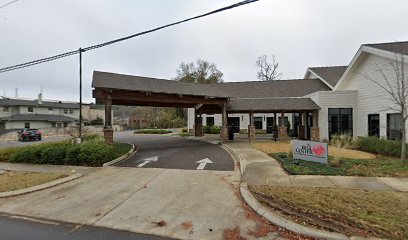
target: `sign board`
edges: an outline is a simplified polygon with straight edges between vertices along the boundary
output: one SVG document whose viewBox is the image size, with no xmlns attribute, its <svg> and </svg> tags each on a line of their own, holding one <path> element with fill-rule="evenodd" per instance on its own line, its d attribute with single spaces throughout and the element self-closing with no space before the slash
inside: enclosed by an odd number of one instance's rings
<svg viewBox="0 0 408 240">
<path fill-rule="evenodd" d="M 314 142 L 310 141 L 304 141 L 294 140 L 293 143 L 293 158 L 302 160 L 315 162 L 327 164 L 328 158 L 328 147 L 327 143 Z"/>
</svg>

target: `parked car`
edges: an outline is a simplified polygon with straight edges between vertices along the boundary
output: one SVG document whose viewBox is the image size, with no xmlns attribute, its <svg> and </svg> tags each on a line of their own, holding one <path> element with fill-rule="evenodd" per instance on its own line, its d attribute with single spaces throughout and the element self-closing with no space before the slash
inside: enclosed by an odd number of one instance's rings
<svg viewBox="0 0 408 240">
<path fill-rule="evenodd" d="M 18 140 L 24 142 L 22 141 L 35 140 L 40 141 L 42 138 L 42 133 L 37 129 L 24 129 L 17 132 L 18 134 Z"/>
</svg>

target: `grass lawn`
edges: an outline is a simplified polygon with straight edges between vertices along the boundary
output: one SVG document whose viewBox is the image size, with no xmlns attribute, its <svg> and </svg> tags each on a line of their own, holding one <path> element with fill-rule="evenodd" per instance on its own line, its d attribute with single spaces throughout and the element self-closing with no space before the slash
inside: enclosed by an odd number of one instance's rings
<svg viewBox="0 0 408 240">
<path fill-rule="evenodd" d="M 338 158 L 361 159 L 374 159 L 377 157 L 374 154 L 361 151 L 339 148 L 333 146 L 329 146 L 328 152 L 330 156 L 336 157 Z M 292 145 L 288 142 L 274 142 L 270 141 L 272 142 L 255 142 L 251 144 L 257 149 L 268 154 L 273 153 L 279 153 L 283 152 L 286 153 L 290 151 L 291 151 Z"/>
<path fill-rule="evenodd" d="M 286 142 L 256 142 L 251 144 L 259 150 L 266 153 L 281 163 L 286 172 L 293 175 L 327 175 L 350 176 L 381 177 L 408 177 L 408 164 L 401 162 L 398 158 L 383 156 L 377 156 L 371 153 L 361 151 L 337 148 L 329 145 L 329 164 L 324 164 L 316 163 L 294 159 L 287 157 L 287 153 L 290 151 L 291 147 L 290 143 Z"/>
<path fill-rule="evenodd" d="M 58 179 L 66 176 L 67 175 L 56 173 L 46 173 L 28 172 L 24 172 L 8 171 L 0 175 L 0 192 L 3 192 L 16 190 L 30 187 L 38 185 Z"/>
<path fill-rule="evenodd" d="M 363 159 L 350 159 L 329 157 L 328 165 L 289 158 L 288 158 L 286 153 L 273 153 L 269 155 L 277 160 L 288 173 L 294 175 L 327 175 L 350 176 L 379 177 L 408 177 L 408 164 L 401 162 L 399 159 L 390 157 L 380 157 L 376 159 L 367 160 Z"/>
<path fill-rule="evenodd" d="M 395 239 L 408 239 L 408 193 L 404 192 L 389 192 L 320 188 L 288 187 L 268 186 L 250 186 L 249 189 L 260 202 L 268 207 L 279 210 L 282 214 L 301 224 L 341 232 L 349 236 L 354 235 L 367 236 Z"/>
</svg>

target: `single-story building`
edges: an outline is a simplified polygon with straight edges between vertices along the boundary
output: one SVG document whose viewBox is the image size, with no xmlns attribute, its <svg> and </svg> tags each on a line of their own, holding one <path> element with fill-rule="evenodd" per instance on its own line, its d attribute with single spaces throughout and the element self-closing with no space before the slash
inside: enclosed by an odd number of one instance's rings
<svg viewBox="0 0 408 240">
<path fill-rule="evenodd" d="M 196 136 L 202 135 L 202 125 L 221 125 L 221 139 L 227 139 L 228 125 L 236 132 L 247 132 L 250 139 L 254 139 L 256 129 L 270 133 L 276 129 L 280 139 L 285 139 L 290 134 L 301 139 L 326 140 L 336 134 L 348 134 L 352 136 L 377 136 L 392 139 L 400 138 L 400 123 L 402 118 L 390 96 L 381 86 L 390 83 L 393 88 L 397 83 L 397 79 L 401 79 L 401 69 L 407 77 L 408 59 L 400 56 L 408 56 L 408 42 L 392 42 L 394 43 L 363 44 L 348 66 L 319 67 L 308 68 L 303 79 L 270 81 L 230 82 L 215 84 L 206 84 L 184 83 L 175 81 L 102 72 L 94 72 L 92 85 L 94 89 L 93 94 L 97 104 L 105 104 L 107 110 L 111 109 L 111 104 L 141 106 L 179 107 L 189 108 L 188 126 L 193 129 Z M 106 120 L 107 138 L 111 138 L 111 120 Z M 404 62 L 398 70 L 393 63 L 398 59 Z"/>
</svg>

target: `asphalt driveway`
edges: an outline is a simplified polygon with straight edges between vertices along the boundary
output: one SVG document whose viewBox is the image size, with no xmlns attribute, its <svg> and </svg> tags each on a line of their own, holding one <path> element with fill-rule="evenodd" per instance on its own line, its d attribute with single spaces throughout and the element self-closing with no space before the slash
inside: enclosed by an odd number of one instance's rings
<svg viewBox="0 0 408 240">
<path fill-rule="evenodd" d="M 115 135 L 116 141 L 130 142 L 138 146 L 138 151 L 134 156 L 115 165 L 117 166 L 126 167 L 155 168 L 202 170 L 233 171 L 234 169 L 234 162 L 230 155 L 219 145 L 197 140 L 195 140 L 169 135 L 162 135 L 158 136 L 154 135 L 136 135 L 131 132 L 120 132 Z"/>
</svg>

